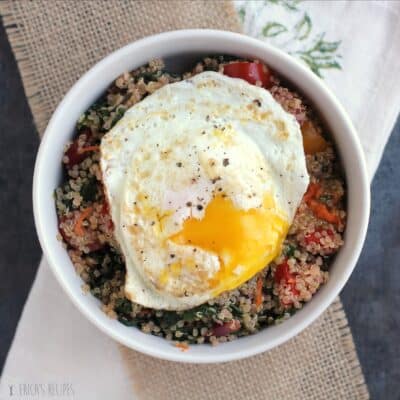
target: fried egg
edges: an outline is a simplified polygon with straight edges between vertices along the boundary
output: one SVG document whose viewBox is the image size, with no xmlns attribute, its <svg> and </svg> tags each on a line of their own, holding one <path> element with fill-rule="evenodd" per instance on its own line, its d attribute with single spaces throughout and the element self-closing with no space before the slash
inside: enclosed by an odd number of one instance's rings
<svg viewBox="0 0 400 400">
<path fill-rule="evenodd" d="M 268 265 L 281 252 L 281 247 L 309 181 L 307 172 L 300 128 L 294 117 L 284 111 L 267 90 L 249 84 L 242 80 L 228 77 L 214 72 L 204 72 L 189 79 L 164 86 L 129 109 L 115 127 L 103 137 L 101 145 L 101 166 L 105 190 L 115 228 L 114 234 L 125 260 L 126 268 L 125 294 L 129 299 L 144 306 L 156 309 L 182 310 L 194 307 L 242 284 Z"/>
</svg>

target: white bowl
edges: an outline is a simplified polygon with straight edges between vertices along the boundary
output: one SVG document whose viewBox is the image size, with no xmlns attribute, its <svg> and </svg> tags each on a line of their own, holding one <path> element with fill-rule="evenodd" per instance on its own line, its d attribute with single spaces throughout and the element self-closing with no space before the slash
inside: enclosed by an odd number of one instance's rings
<svg viewBox="0 0 400 400">
<path fill-rule="evenodd" d="M 64 290 L 85 316 L 104 332 L 119 342 L 131 348 L 155 357 L 176 361 L 202 363 L 220 362 L 244 358 L 270 349 L 290 339 L 311 324 L 332 302 L 339 293 L 348 279 L 358 259 L 367 230 L 370 200 L 369 187 L 362 150 L 357 135 L 347 114 L 333 95 L 319 78 L 291 57 L 277 49 L 250 37 L 230 32 L 211 30 L 182 30 L 155 35 L 130 44 L 116 51 L 91 68 L 71 89 L 60 104 L 49 122 L 38 153 L 34 173 L 33 196 L 35 222 L 40 242 L 46 257 L 53 271 Z M 265 329 L 256 334 L 214 347 L 205 344 L 191 346 L 189 351 L 183 352 L 163 339 L 143 333 L 136 328 L 128 327 L 108 317 L 101 311 L 99 301 L 92 296 L 82 294 L 82 281 L 75 271 L 68 254 L 57 239 L 57 219 L 53 195 L 55 188 L 59 185 L 62 174 L 61 160 L 65 143 L 72 137 L 77 119 L 105 90 L 119 75 L 142 65 L 155 58 L 166 58 L 168 65 L 182 70 L 191 61 L 212 53 L 217 54 L 227 54 L 260 59 L 296 86 L 317 108 L 334 138 L 346 174 L 348 218 L 344 244 L 331 267 L 329 280 L 305 307 L 282 324 Z"/>
</svg>

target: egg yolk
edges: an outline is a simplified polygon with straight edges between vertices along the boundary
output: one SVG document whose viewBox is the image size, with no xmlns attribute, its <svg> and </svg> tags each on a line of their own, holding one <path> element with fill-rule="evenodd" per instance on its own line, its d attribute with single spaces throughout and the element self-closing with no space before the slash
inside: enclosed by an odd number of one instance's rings
<svg viewBox="0 0 400 400">
<path fill-rule="evenodd" d="M 220 263 L 220 269 L 209 282 L 215 296 L 227 290 L 233 289 L 248 280 L 272 261 L 278 254 L 289 227 L 288 222 L 277 209 L 272 196 L 266 194 L 262 207 L 246 210 L 239 210 L 228 197 L 216 196 L 206 207 L 204 216 L 201 220 L 191 217 L 185 220 L 182 230 L 169 239 L 178 244 L 195 246 L 207 251 L 212 252 L 218 256 Z"/>
</svg>

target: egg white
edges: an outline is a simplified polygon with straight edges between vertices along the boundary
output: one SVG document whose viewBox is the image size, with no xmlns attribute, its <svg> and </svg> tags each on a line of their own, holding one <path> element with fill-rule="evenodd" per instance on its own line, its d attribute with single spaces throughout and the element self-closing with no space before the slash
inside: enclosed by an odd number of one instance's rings
<svg viewBox="0 0 400 400">
<path fill-rule="evenodd" d="M 104 184 L 115 228 L 115 235 L 125 259 L 127 272 L 125 288 L 126 294 L 131 300 L 150 308 L 178 310 L 190 308 L 205 302 L 217 294 L 208 283 L 221 269 L 221 256 L 197 246 L 183 245 L 170 240 L 173 235 L 181 231 L 187 218 L 202 219 L 210 202 L 221 194 L 231 201 L 238 210 L 250 210 L 262 207 L 266 192 L 270 195 L 280 216 L 290 224 L 309 183 L 300 129 L 294 117 L 283 110 L 267 90 L 249 84 L 243 80 L 230 78 L 214 72 L 204 72 L 190 79 L 165 86 L 129 109 L 116 126 L 104 136 L 101 145 L 101 165 Z M 238 264 L 236 272 L 240 275 L 241 268 Z"/>
</svg>

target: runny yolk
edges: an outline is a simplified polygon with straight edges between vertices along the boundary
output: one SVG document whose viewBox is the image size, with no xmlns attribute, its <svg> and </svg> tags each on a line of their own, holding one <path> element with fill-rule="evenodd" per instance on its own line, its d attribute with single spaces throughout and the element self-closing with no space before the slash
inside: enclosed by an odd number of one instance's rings
<svg viewBox="0 0 400 400">
<path fill-rule="evenodd" d="M 224 291 L 233 289 L 248 280 L 272 261 L 278 254 L 289 227 L 288 222 L 276 207 L 272 196 L 266 194 L 262 207 L 257 209 L 241 210 L 235 207 L 231 199 L 220 196 L 215 197 L 206 207 L 204 217 L 200 219 L 189 217 L 184 223 L 182 230 L 169 239 L 178 244 L 195 246 L 214 253 L 219 257 L 221 268 L 209 282 L 215 296 Z"/>
</svg>

